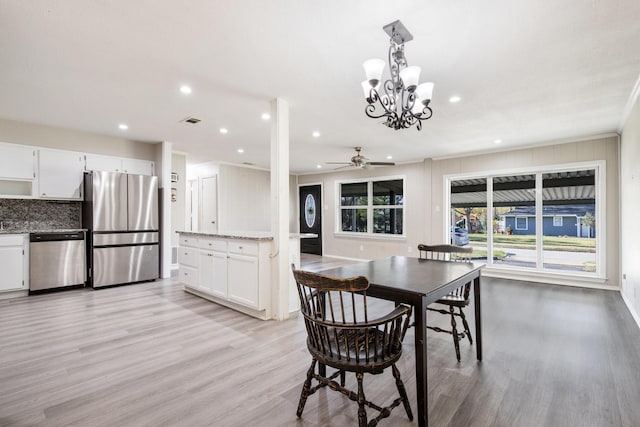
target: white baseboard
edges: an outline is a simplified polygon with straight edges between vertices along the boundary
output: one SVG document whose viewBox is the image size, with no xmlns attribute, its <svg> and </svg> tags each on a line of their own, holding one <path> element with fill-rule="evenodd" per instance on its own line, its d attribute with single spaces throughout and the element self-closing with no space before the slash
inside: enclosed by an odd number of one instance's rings
<svg viewBox="0 0 640 427">
<path fill-rule="evenodd" d="M 340 259 L 358 262 L 367 262 L 372 261 L 369 259 L 363 259 L 348 257 L 340 256 L 336 255 L 324 254 L 322 256 L 324 257 Z"/>
<path fill-rule="evenodd" d="M 633 306 L 629 300 L 627 298 L 623 292 L 621 292 L 621 294 L 622 298 L 630 312 L 632 316 L 636 322 L 639 328 L 640 328 L 640 316 L 635 310 Z"/>
</svg>

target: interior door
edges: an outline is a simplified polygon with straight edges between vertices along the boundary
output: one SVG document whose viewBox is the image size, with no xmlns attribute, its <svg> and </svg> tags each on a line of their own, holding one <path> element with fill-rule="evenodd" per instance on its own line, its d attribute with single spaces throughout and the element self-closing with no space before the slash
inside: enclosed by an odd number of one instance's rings
<svg viewBox="0 0 640 427">
<path fill-rule="evenodd" d="M 201 212 L 202 212 L 200 224 L 200 231 L 207 233 L 217 233 L 218 229 L 217 216 L 217 176 L 212 176 L 210 177 L 202 178 L 201 183 Z"/>
<path fill-rule="evenodd" d="M 312 233 L 317 235 L 317 237 L 300 239 L 300 251 L 303 253 L 322 255 L 322 222 L 321 213 L 322 209 L 321 190 L 321 185 L 312 185 L 308 186 L 300 186 L 299 191 L 300 233 Z"/>
</svg>

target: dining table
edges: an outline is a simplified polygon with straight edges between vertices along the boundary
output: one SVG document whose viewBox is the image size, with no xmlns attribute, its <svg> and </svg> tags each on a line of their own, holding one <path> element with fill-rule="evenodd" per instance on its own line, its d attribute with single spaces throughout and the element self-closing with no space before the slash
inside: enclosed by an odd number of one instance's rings
<svg viewBox="0 0 640 427">
<path fill-rule="evenodd" d="M 412 257 L 394 256 L 390 257 L 347 265 L 322 271 L 322 274 L 335 277 L 346 278 L 357 276 L 365 276 L 371 282 L 366 295 L 411 306 L 414 312 L 415 330 L 415 357 L 416 395 L 418 414 L 418 426 L 428 426 L 428 404 L 427 394 L 428 390 L 427 371 L 427 306 L 466 283 L 473 282 L 473 294 L 475 321 L 475 335 L 476 357 L 478 361 L 482 361 L 482 340 L 480 292 L 481 264 L 430 260 Z"/>
</svg>

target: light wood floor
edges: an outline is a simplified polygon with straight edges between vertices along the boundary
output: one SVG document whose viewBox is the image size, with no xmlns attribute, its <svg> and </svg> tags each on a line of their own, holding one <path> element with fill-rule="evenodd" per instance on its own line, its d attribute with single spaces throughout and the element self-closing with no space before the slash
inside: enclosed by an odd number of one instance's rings
<svg viewBox="0 0 640 427">
<path fill-rule="evenodd" d="M 174 279 L 101 290 L 75 290 L 0 301 L 0 426 L 344 426 L 357 424 L 357 406 L 338 393 L 324 389 L 309 398 L 301 421 L 295 415 L 300 390 L 310 359 L 305 346 L 305 331 L 299 317 L 281 322 L 257 320 L 183 292 Z M 461 363 L 457 364 L 450 336 L 433 332 L 429 336 L 429 415 L 431 426 L 640 426 L 640 332 L 617 293 L 483 278 L 484 362 L 476 363 L 474 349 L 463 342 Z M 396 397 L 392 375 L 365 376 L 365 392 L 373 401 Z M 405 339 L 405 352 L 399 366 L 416 413 L 412 330 Z M 401 407 L 380 423 L 384 426 L 417 425 L 408 421 Z M 305 258 L 302 263 L 315 270 L 340 264 L 340 260 Z M 390 308 L 385 301 L 373 306 L 381 312 Z M 429 322 L 448 323 L 431 315 Z"/>
</svg>

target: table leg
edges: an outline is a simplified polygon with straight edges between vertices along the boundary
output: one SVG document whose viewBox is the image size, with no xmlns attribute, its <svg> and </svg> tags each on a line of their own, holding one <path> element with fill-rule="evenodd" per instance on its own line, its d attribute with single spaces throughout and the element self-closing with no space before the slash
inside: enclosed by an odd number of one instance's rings
<svg viewBox="0 0 640 427">
<path fill-rule="evenodd" d="M 428 426 L 428 414 L 427 391 L 428 387 L 427 376 L 427 354 L 426 331 L 426 307 L 425 300 L 423 297 L 418 305 L 414 306 L 415 326 L 415 341 L 416 375 L 418 426 L 423 427 Z"/>
<path fill-rule="evenodd" d="M 476 346 L 477 360 L 482 361 L 482 337 L 481 322 L 480 281 L 480 275 L 474 279 L 474 295 L 475 317 L 475 324 Z"/>
</svg>

